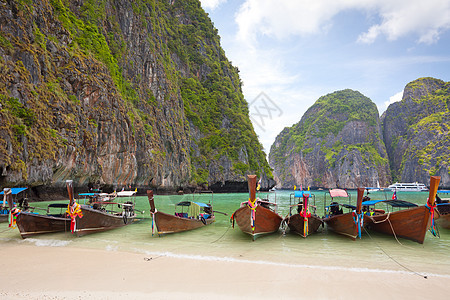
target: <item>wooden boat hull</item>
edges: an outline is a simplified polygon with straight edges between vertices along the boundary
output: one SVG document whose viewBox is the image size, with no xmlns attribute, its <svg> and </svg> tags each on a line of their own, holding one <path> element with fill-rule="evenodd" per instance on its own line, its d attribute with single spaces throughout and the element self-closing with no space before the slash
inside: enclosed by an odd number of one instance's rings
<svg viewBox="0 0 450 300">
<path fill-rule="evenodd" d="M 17 217 L 16 223 L 22 237 L 22 238 L 26 238 L 32 236 L 40 234 L 60 232 L 70 231 L 70 218 L 57 217 L 45 215 L 41 215 L 33 213 L 27 212 L 21 212 Z"/>
<path fill-rule="evenodd" d="M 444 203 L 446 204 L 441 204 L 436 207 L 435 216 L 435 221 L 438 226 L 442 228 L 449 229 L 450 229 L 450 204 L 448 203 Z"/>
<path fill-rule="evenodd" d="M 252 235 L 253 239 L 260 235 L 271 233 L 278 231 L 283 217 L 268 209 L 258 205 L 256 208 L 255 219 L 255 226 L 254 231 L 252 231 L 251 224 L 251 209 L 246 205 L 236 210 L 233 216 L 241 231 L 248 234 Z"/>
<path fill-rule="evenodd" d="M 304 217 L 300 216 L 300 214 L 295 214 L 291 216 L 286 218 L 286 223 L 289 227 L 290 231 L 298 234 L 304 237 L 313 233 L 317 232 L 317 231 L 319 227 L 322 223 L 322 219 L 317 216 L 313 215 L 312 215 L 308 219 L 308 231 L 305 236 L 304 229 Z"/>
<path fill-rule="evenodd" d="M 111 214 L 104 211 L 93 209 L 92 207 L 85 205 L 81 205 L 81 209 L 83 216 L 82 218 L 76 217 L 76 226 L 74 232 L 78 236 L 82 236 L 88 234 L 105 231 L 125 226 L 133 222 L 136 215 L 125 217 L 119 214 L 117 215 Z"/>
<path fill-rule="evenodd" d="M 342 214 L 324 218 L 323 221 L 327 224 L 327 228 L 329 228 L 336 233 L 344 235 L 349 237 L 355 240 L 358 235 L 358 228 L 354 220 L 351 212 L 349 213 Z"/>
<path fill-rule="evenodd" d="M 393 235 L 414 241 L 415 241 L 421 244 L 424 243 L 425 235 L 430 225 L 430 214 L 429 209 L 424 206 L 416 207 L 373 216 L 365 216 L 364 222 L 365 222 L 367 228 L 384 234 Z"/>
<path fill-rule="evenodd" d="M 205 223 L 201 222 L 203 220 L 191 218 L 193 219 L 184 218 L 169 214 L 157 211 L 154 215 L 154 220 L 158 234 L 162 235 L 165 234 L 174 233 L 192 230 L 212 224 L 215 220 L 215 216 L 210 217 L 212 218 L 204 219 Z"/>
</svg>

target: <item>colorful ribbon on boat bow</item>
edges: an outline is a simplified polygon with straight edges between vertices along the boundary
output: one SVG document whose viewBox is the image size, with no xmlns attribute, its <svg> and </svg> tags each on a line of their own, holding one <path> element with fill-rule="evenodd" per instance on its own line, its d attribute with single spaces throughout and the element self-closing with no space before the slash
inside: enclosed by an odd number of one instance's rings
<svg viewBox="0 0 450 300">
<path fill-rule="evenodd" d="M 16 223 L 17 217 L 19 214 L 20 216 L 21 210 L 16 207 L 15 207 L 10 211 L 9 222 L 9 226 L 10 228 L 14 228 L 16 227 Z"/>
<path fill-rule="evenodd" d="M 358 233 L 358 237 L 361 238 L 362 231 L 363 225 L 364 222 L 362 221 L 364 220 L 363 213 L 358 214 L 355 209 L 352 212 L 352 216 L 355 223 L 357 227 Z"/>
<path fill-rule="evenodd" d="M 71 219 L 71 223 L 70 227 L 71 233 L 75 233 L 74 232 L 76 228 L 76 218 L 77 216 L 81 218 L 83 217 L 83 216 L 80 205 L 78 203 L 74 202 L 73 201 L 73 205 L 71 207 L 69 203 L 66 212 L 70 217 Z"/>
<path fill-rule="evenodd" d="M 156 207 L 154 212 L 150 211 L 150 212 L 152 216 L 152 226 L 151 224 L 152 228 L 151 226 L 152 230 L 152 236 L 154 236 L 155 232 L 155 227 L 156 229 L 155 222 L 155 215 L 157 212 L 157 210 Z"/>
<path fill-rule="evenodd" d="M 250 209 L 251 209 L 251 213 L 250 217 L 251 219 L 251 225 L 252 233 L 254 233 L 255 228 L 256 210 L 257 204 L 256 199 L 253 203 L 249 198 L 249 200 L 247 204 Z"/>
<path fill-rule="evenodd" d="M 303 233 L 303 237 L 306 237 L 308 235 L 309 231 L 308 220 L 311 216 L 311 214 L 308 207 L 307 208 L 303 207 L 301 213 L 300 211 L 300 216 L 304 218 L 304 224 Z"/>
<path fill-rule="evenodd" d="M 431 205 L 427 199 L 427 204 L 426 202 L 425 207 L 429 209 L 431 217 L 431 224 L 430 231 L 435 237 L 439 235 L 438 231 L 436 227 L 434 216 L 436 205 L 436 203 L 433 204 L 435 205 Z"/>
</svg>

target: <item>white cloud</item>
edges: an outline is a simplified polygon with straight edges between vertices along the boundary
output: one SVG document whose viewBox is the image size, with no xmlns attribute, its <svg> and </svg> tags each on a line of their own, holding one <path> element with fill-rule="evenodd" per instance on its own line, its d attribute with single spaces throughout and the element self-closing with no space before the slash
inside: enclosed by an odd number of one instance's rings
<svg viewBox="0 0 450 300">
<path fill-rule="evenodd" d="M 325 31 L 331 24 L 333 17 L 344 11 L 357 10 L 379 18 L 373 18 L 378 21 L 371 26 L 359 36 L 358 41 L 365 43 L 373 43 L 379 36 L 385 36 L 389 40 L 395 40 L 403 36 L 412 34 L 418 36 L 418 43 L 435 43 L 439 38 L 440 34 L 450 28 L 450 0 L 313 0 L 246 0 L 236 15 L 236 21 L 239 27 L 238 37 L 243 41 L 254 42 L 258 35 L 263 35 L 280 39 L 294 35 L 305 35 L 314 34 Z"/>
<path fill-rule="evenodd" d="M 402 91 L 400 92 L 399 92 L 389 98 L 389 101 L 385 101 L 384 103 L 385 105 L 386 110 L 390 104 L 401 101 L 403 96 L 403 91 Z"/>
<path fill-rule="evenodd" d="M 204 9 L 214 10 L 215 9 L 221 4 L 226 2 L 228 0 L 200 0 L 201 4 Z"/>
<path fill-rule="evenodd" d="M 402 0 L 400 1 L 393 1 L 387 2 L 381 1 L 377 6 L 376 11 L 382 19 L 382 23 L 371 26 L 366 33 L 361 34 L 358 40 L 365 43 L 370 43 L 374 42 L 376 38 L 382 35 L 386 36 L 388 40 L 396 40 L 401 37 L 412 34 L 417 35 L 419 43 L 431 44 L 438 41 L 440 34 L 444 31 L 450 28 L 450 0 Z"/>
</svg>

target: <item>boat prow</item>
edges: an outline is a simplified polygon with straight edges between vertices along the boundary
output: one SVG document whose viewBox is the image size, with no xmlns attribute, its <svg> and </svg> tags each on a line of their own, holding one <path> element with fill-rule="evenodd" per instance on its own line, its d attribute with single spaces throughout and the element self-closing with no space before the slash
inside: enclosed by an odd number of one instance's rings
<svg viewBox="0 0 450 300">
<path fill-rule="evenodd" d="M 283 218 L 271 210 L 266 208 L 259 205 L 255 207 L 255 216 L 254 225 L 252 228 L 252 215 L 252 210 L 247 204 L 234 212 L 233 217 L 239 228 L 243 232 L 251 235 L 255 239 L 261 235 L 277 232 L 280 226 L 282 219 Z"/>
<path fill-rule="evenodd" d="M 362 200 L 364 193 L 364 188 L 358 188 L 358 196 L 357 203 L 356 207 L 349 205 L 343 205 L 343 206 L 355 210 L 347 213 L 342 213 L 342 209 L 333 211 L 334 210 L 328 209 L 329 213 L 323 220 L 331 230 L 339 234 L 347 236 L 354 240 L 358 237 L 361 238 L 363 227 L 363 217 L 361 213 L 361 206 Z M 346 191 L 342 190 L 336 191 L 333 197 L 333 190 L 330 190 L 330 194 L 332 198 L 335 197 L 349 197 Z M 332 208 L 338 208 L 337 203 L 329 206 Z"/>
<path fill-rule="evenodd" d="M 248 175 L 249 201 L 242 203 L 240 208 L 235 211 L 231 217 L 232 221 L 237 223 L 241 231 L 251 235 L 254 241 L 258 236 L 278 231 L 283 218 L 274 211 L 265 207 L 269 207 L 274 204 L 267 201 L 263 201 L 259 199 L 256 199 L 256 175 Z"/>
</svg>

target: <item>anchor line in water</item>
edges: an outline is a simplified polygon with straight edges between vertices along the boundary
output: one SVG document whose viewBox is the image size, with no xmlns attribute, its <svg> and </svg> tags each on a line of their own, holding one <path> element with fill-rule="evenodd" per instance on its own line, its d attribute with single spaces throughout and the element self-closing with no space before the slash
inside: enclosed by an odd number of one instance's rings
<svg viewBox="0 0 450 300">
<path fill-rule="evenodd" d="M 399 262 L 386 252 L 372 237 L 365 228 L 364 229 L 366 233 L 370 238 L 385 255 L 400 266 L 406 270 L 425 279 L 427 279 L 427 275 L 424 275 L 417 272 L 407 267 Z M 399 244 L 403 246 L 401 243 Z M 395 234 L 394 235 L 395 237 Z"/>
<path fill-rule="evenodd" d="M 217 239 L 212 242 L 211 243 L 211 244 L 216 242 L 223 238 L 230 228 L 231 228 L 232 224 L 230 224 L 227 228 L 225 232 Z"/>
<path fill-rule="evenodd" d="M 0 231 L 0 234 L 11 230 L 16 228 L 8 227 L 8 228 L 2 231 Z"/>
</svg>

